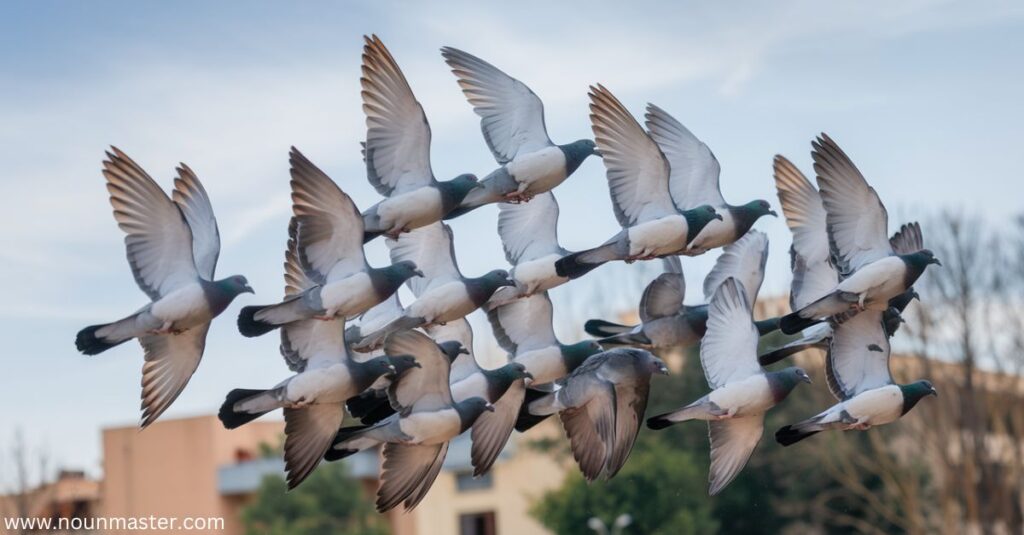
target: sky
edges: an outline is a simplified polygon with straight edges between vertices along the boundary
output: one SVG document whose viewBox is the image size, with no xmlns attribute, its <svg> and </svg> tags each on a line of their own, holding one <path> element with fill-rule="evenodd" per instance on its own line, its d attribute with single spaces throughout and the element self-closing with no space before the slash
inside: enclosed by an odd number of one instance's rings
<svg viewBox="0 0 1024 535">
<path fill-rule="evenodd" d="M 245 274 L 258 293 L 241 297 L 213 324 L 201 368 L 165 418 L 214 413 L 230 388 L 271 386 L 288 375 L 273 335 L 247 340 L 236 332 L 234 318 L 243 305 L 271 302 L 282 294 L 281 263 L 289 211 L 287 151 L 296 145 L 364 208 L 380 199 L 365 179 L 358 143 L 366 133 L 359 97 L 359 66 L 363 34 L 379 34 L 403 69 L 432 126 L 432 169 L 442 180 L 467 171 L 483 176 L 496 167 L 473 114 L 438 52 L 451 45 L 481 57 L 528 84 L 544 101 L 549 134 L 559 144 L 590 136 L 587 88 L 601 82 L 639 118 L 649 101 L 669 111 L 708 144 L 722 164 L 722 194 L 735 205 L 761 197 L 778 209 L 771 173 L 772 156 L 781 153 L 809 173 L 811 139 L 825 131 L 842 145 L 888 205 L 892 230 L 905 219 L 947 208 L 969 211 L 996 223 L 1021 212 L 1024 126 L 1024 4 L 1013 2 L 629 2 L 454 2 L 438 5 L 419 2 L 42 2 L 0 2 L 0 261 L 4 283 L 0 327 L 3 343 L 0 427 L 0 451 L 6 452 L 15 429 L 54 465 L 102 474 L 100 428 L 137 423 L 142 352 L 134 342 L 89 358 L 75 352 L 73 335 L 85 325 L 115 320 L 145 304 L 124 259 L 123 236 L 112 219 L 100 167 L 104 149 L 116 144 L 168 189 L 179 161 L 197 171 L 212 199 L 223 239 L 218 275 Z M 610 317 L 635 306 L 645 280 L 657 274 L 657 264 L 603 267 L 585 279 L 552 291 L 562 341 L 574 341 L 586 317 Z M 596 245 L 617 231 L 600 160 L 592 157 L 555 192 L 561 205 L 560 239 L 572 251 Z M 488 206 L 453 222 L 458 262 L 467 276 L 506 266 L 496 233 L 497 208 Z M 772 240 L 764 294 L 783 294 L 789 285 L 788 232 L 781 219 L 762 219 L 756 226 Z M 701 302 L 700 283 L 718 253 L 683 261 L 690 286 L 687 303 Z M 485 321 L 474 317 L 479 351 L 493 359 L 496 351 Z M 379 240 L 367 249 L 372 264 L 386 263 L 386 247 Z M 11 472 L 0 453 L 0 486 Z"/>
</svg>

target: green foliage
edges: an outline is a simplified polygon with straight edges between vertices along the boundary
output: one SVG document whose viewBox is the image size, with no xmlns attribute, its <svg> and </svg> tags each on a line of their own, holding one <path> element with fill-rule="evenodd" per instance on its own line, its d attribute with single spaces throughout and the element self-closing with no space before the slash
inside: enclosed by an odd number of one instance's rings
<svg viewBox="0 0 1024 535">
<path fill-rule="evenodd" d="M 338 535 L 382 535 L 388 533 L 386 520 L 375 512 L 372 502 L 359 482 L 348 475 L 344 463 L 322 464 L 306 481 L 288 493 L 284 480 L 279 476 L 269 476 L 265 478 L 254 501 L 242 511 L 242 520 L 247 534 L 272 535 L 318 535 L 328 533 Z"/>
</svg>

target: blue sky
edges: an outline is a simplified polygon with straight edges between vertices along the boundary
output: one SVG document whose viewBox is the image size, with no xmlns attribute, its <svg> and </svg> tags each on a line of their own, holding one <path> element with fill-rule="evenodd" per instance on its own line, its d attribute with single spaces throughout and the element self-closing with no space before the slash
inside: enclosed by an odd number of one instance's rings
<svg viewBox="0 0 1024 535">
<path fill-rule="evenodd" d="M 0 233 L 5 292 L 0 305 L 0 333 L 5 341 L 0 446 L 16 427 L 55 464 L 100 472 L 100 427 L 137 422 L 141 350 L 132 343 L 92 358 L 76 354 L 71 340 L 80 326 L 121 317 L 145 302 L 133 283 L 99 170 L 104 148 L 116 143 L 167 187 L 178 161 L 185 161 L 201 176 L 213 200 L 224 240 L 218 274 L 245 273 L 259 293 L 243 297 L 214 324 L 201 369 L 166 417 L 212 413 L 230 388 L 271 385 L 288 374 L 277 353 L 275 336 L 244 340 L 234 329 L 239 306 L 276 299 L 281 291 L 280 264 L 289 209 L 287 149 L 295 144 L 365 207 L 377 200 L 360 163 L 358 144 L 364 133 L 358 82 L 362 34 L 378 33 L 401 64 L 432 125 L 434 172 L 443 179 L 468 171 L 482 176 L 495 167 L 473 115 L 438 53 L 445 44 L 477 54 L 524 81 L 545 101 L 549 132 L 557 143 L 589 136 L 586 87 L 600 81 L 639 116 L 648 101 L 665 108 L 709 144 L 721 162 L 723 194 L 734 204 L 762 197 L 776 206 L 770 160 L 779 152 L 809 171 L 809 141 L 826 130 L 846 149 L 888 204 L 892 222 L 940 207 L 963 208 L 997 221 L 1020 213 L 1024 96 L 1024 5 L 1010 2 L 813 2 L 731 3 L 585 2 L 452 3 L 442 7 L 413 2 L 338 3 L 332 2 L 40 2 L 0 5 Z M 653 268 L 614 266 L 554 292 L 561 334 L 570 339 L 584 316 L 610 315 L 634 301 Z M 570 250 L 593 245 L 616 231 L 600 160 L 591 159 L 557 192 L 562 208 L 561 239 Z M 491 206 L 453 223 L 462 271 L 477 274 L 504 264 L 495 230 L 497 210 Z M 782 220 L 762 220 L 758 225 L 773 243 L 764 293 L 782 293 L 788 285 L 788 233 Z M 697 288 L 716 255 L 684 260 L 693 302 L 700 301 Z M 371 262 L 385 262 L 382 242 L 370 247 Z M 477 317 L 479 347 L 492 345 Z M 0 461 L 0 484 L 10 474 Z"/>
</svg>

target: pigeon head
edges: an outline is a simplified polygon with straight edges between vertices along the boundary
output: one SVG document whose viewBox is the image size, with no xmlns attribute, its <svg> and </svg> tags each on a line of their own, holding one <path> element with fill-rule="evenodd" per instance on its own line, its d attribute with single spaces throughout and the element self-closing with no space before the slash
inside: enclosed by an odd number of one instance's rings
<svg viewBox="0 0 1024 535">
<path fill-rule="evenodd" d="M 574 344 L 564 345 L 561 346 L 561 351 L 567 372 L 572 372 L 591 356 L 602 352 L 603 349 L 598 342 L 591 340 L 586 340 Z"/>
<path fill-rule="evenodd" d="M 246 278 L 240 275 L 237 275 L 211 282 L 202 281 L 211 311 L 216 315 L 221 313 L 239 295 L 243 293 L 254 293 Z"/>
<path fill-rule="evenodd" d="M 882 321 L 883 319 L 883 327 L 887 336 L 891 337 L 895 334 L 901 324 L 905 322 L 900 312 L 900 309 L 895 306 L 889 306 L 886 311 L 883 312 Z"/>
<path fill-rule="evenodd" d="M 761 216 L 770 215 L 777 217 L 777 213 L 772 209 L 770 204 L 764 200 L 755 200 L 742 205 L 730 207 L 730 211 L 733 218 L 737 237 L 743 236 L 754 224 Z"/>
<path fill-rule="evenodd" d="M 798 384 L 803 383 L 812 384 L 810 376 L 801 367 L 788 367 L 781 370 L 767 373 L 768 382 L 776 403 L 780 402 L 786 398 L 789 394 Z"/>
<path fill-rule="evenodd" d="M 646 364 L 651 374 L 669 375 L 669 370 L 666 364 L 660 358 L 656 357 L 652 353 Z"/>
<path fill-rule="evenodd" d="M 424 273 L 418 269 L 416 264 L 412 261 L 404 260 L 388 266 L 395 278 L 399 278 L 403 282 L 413 277 L 424 277 Z"/>
<path fill-rule="evenodd" d="M 572 174 L 582 163 L 586 158 L 592 155 L 600 155 L 595 142 L 589 139 L 581 139 L 569 144 L 559 146 L 565 156 L 566 162 L 566 176 Z"/>
<path fill-rule="evenodd" d="M 929 380 L 920 380 L 913 383 L 902 385 L 898 385 L 903 395 L 903 406 L 901 415 L 908 412 L 923 398 L 929 395 L 938 396 L 937 391 Z"/>
<path fill-rule="evenodd" d="M 378 378 L 385 375 L 392 375 L 396 374 L 396 368 L 389 357 L 385 356 L 379 356 L 367 360 L 359 364 L 362 374 L 368 379 L 367 383 L 371 383 Z"/>
<path fill-rule="evenodd" d="M 459 415 L 461 427 L 461 431 L 468 430 L 484 412 L 494 412 L 494 406 L 481 397 L 472 397 L 454 404 L 454 408 Z"/>
<path fill-rule="evenodd" d="M 905 279 L 904 282 L 905 286 L 909 288 L 923 273 L 929 265 L 934 264 L 941 266 L 941 262 L 936 258 L 931 250 L 927 249 L 922 250 L 900 256 L 906 265 Z"/>
<path fill-rule="evenodd" d="M 522 379 L 532 380 L 533 376 L 528 372 L 523 364 L 518 362 L 510 362 L 496 369 L 488 370 L 483 371 L 488 380 L 489 389 L 488 396 L 491 399 L 499 399 L 515 381 Z"/>
<path fill-rule="evenodd" d="M 691 242 L 704 228 L 708 224 L 712 221 L 719 220 L 720 222 L 723 218 L 711 205 L 702 205 L 692 209 L 683 211 L 682 215 L 686 218 L 688 232 L 687 243 Z"/>
<path fill-rule="evenodd" d="M 454 362 L 460 355 L 469 355 L 469 350 L 463 346 L 461 342 L 452 340 L 453 341 L 446 341 L 438 343 L 438 345 L 442 351 L 450 361 Z"/>
<path fill-rule="evenodd" d="M 421 368 L 421 366 L 412 355 L 401 355 L 399 356 L 390 356 L 386 357 L 390 362 L 393 368 L 392 376 L 396 377 L 400 376 L 412 368 Z"/>
<path fill-rule="evenodd" d="M 457 176 L 449 182 L 457 193 L 461 193 L 463 197 L 472 190 L 482 186 L 477 176 L 470 173 L 465 173 Z"/>
<path fill-rule="evenodd" d="M 217 281 L 217 284 L 228 293 L 234 296 L 240 295 L 242 293 L 254 293 L 253 289 L 249 284 L 245 276 L 239 275 L 236 275 Z"/>
</svg>

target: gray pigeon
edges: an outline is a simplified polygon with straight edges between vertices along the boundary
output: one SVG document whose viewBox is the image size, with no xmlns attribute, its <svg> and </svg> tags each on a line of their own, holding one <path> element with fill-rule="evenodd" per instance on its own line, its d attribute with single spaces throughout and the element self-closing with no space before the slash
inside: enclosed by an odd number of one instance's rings
<svg viewBox="0 0 1024 535">
<path fill-rule="evenodd" d="M 683 304 L 685 293 L 685 282 L 678 257 L 663 258 L 667 272 L 660 275 L 645 288 L 639 307 L 640 324 L 635 326 L 622 325 L 607 321 L 594 319 L 586 322 L 585 331 L 599 337 L 598 342 L 607 347 L 619 345 L 639 346 L 654 349 L 680 348 L 685 349 L 695 346 L 705 334 L 708 316 L 708 305 L 687 306 Z M 705 298 L 709 300 L 723 280 L 729 277 L 736 277 L 748 291 L 748 299 L 755 300 L 764 277 L 764 270 L 768 249 L 767 236 L 752 229 L 743 238 L 726 246 L 704 283 Z M 778 328 L 778 317 L 755 322 L 761 336 Z"/>
<path fill-rule="evenodd" d="M 488 311 L 487 315 L 495 337 L 500 346 L 510 354 L 515 362 L 522 364 L 531 375 L 530 387 L 525 394 L 527 400 L 538 399 L 551 391 L 553 382 L 566 376 L 586 361 L 589 357 L 602 351 L 601 346 L 593 341 L 583 341 L 573 344 L 562 344 L 556 337 L 553 326 L 553 307 L 547 292 L 541 292 L 528 297 L 519 299 Z M 518 431 L 523 432 L 547 417 L 530 416 L 526 410 L 520 410 L 515 426 Z"/>
<path fill-rule="evenodd" d="M 331 445 L 344 417 L 344 402 L 370 387 L 379 378 L 396 374 L 396 368 L 385 355 L 358 363 L 350 357 L 345 343 L 343 318 L 326 321 L 307 319 L 288 323 L 282 330 L 281 351 L 289 368 L 297 373 L 269 390 L 235 389 L 229 393 L 219 412 L 219 418 L 226 428 L 234 429 L 278 408 L 283 408 L 286 423 L 284 453 L 288 489 L 294 488 L 311 473 Z M 296 295 L 316 285 L 315 281 L 304 276 L 299 263 L 298 247 L 295 239 L 290 239 L 286 253 L 286 295 Z"/>
<path fill-rule="evenodd" d="M 488 302 L 485 308 L 490 309 L 508 303 L 512 300 L 542 292 L 568 282 L 568 278 L 556 274 L 555 262 L 569 253 L 558 244 L 557 229 L 559 206 L 552 192 L 546 192 L 538 195 L 528 203 L 499 203 L 498 233 L 501 239 L 506 259 L 514 266 L 510 274 L 515 283 L 514 287 L 500 289 Z"/>
<path fill-rule="evenodd" d="M 393 57 L 377 36 L 365 37 L 361 83 L 364 112 L 366 116 L 367 138 L 363 148 L 369 182 L 386 198 L 363 213 L 365 242 L 383 234 L 393 238 L 404 232 L 439 221 L 459 206 L 468 193 L 482 186 L 473 174 L 463 174 L 449 181 L 436 181 L 430 163 L 431 131 L 423 110 Z"/>
<path fill-rule="evenodd" d="M 219 280 L 213 279 L 220 248 L 219 232 L 209 197 L 195 174 L 183 163 L 178 168 L 172 198 L 139 166 L 116 147 L 112 147 L 102 166 L 116 221 L 126 234 L 125 241 L 128 261 L 137 285 L 153 301 L 126 318 L 110 323 L 85 327 L 76 336 L 76 349 L 87 355 L 95 355 L 137 337 L 145 352 L 142 382 L 142 428 L 147 427 L 169 407 L 185 387 L 201 360 L 210 323 L 241 293 L 253 292 L 245 277 L 238 275 Z"/>
<path fill-rule="evenodd" d="M 367 264 L 363 248 L 363 222 L 354 202 L 324 173 L 293 147 L 290 152 L 292 200 L 297 228 L 296 252 L 302 269 L 314 284 L 274 305 L 243 307 L 238 318 L 239 331 L 246 336 L 259 336 L 287 323 L 313 318 L 325 320 L 337 318 L 354 319 L 394 294 L 408 278 L 423 275 L 412 261 L 402 261 L 383 268 L 374 268 Z"/>
<path fill-rule="evenodd" d="M 839 281 L 839 275 L 831 262 L 826 225 L 826 215 L 819 192 L 802 173 L 788 160 L 781 156 L 776 156 L 774 162 L 774 174 L 779 197 L 787 223 L 793 234 L 793 241 L 790 252 L 793 277 L 790 294 L 790 306 L 792 310 L 799 310 L 830 292 Z M 825 350 L 832 333 L 832 326 L 828 323 L 820 323 L 805 328 L 797 334 L 786 339 L 783 343 L 767 349 L 759 357 L 760 364 L 767 366 L 796 353 L 814 347 Z M 920 227 L 917 223 L 905 224 L 890 240 L 896 254 L 908 254 L 924 248 Z M 893 333 L 902 320 L 900 314 L 917 294 L 911 289 L 889 301 L 889 309 L 884 313 Z"/>
<path fill-rule="evenodd" d="M 450 362 L 437 344 L 426 335 L 417 331 L 401 331 L 388 335 L 384 350 L 390 355 L 413 355 L 422 366 L 408 371 L 392 385 L 389 394 L 397 413 L 375 425 L 343 428 L 338 432 L 332 447 L 325 456 L 328 461 L 340 459 L 362 450 L 384 444 L 383 454 L 384 458 L 376 504 L 378 511 L 383 512 L 403 503 L 407 511 L 415 507 L 428 492 L 441 468 L 451 439 L 469 429 L 484 412 L 494 410 L 493 406 L 479 396 L 455 403 L 449 384 Z"/>
<path fill-rule="evenodd" d="M 669 181 L 670 163 L 653 139 L 614 96 L 602 86 L 591 87 L 591 124 L 603 159 L 615 214 L 623 230 L 598 247 L 568 255 L 556 262 L 556 274 L 574 280 L 608 261 L 621 260 L 629 262 L 688 252 L 692 240 L 712 221 L 723 217 L 707 204 L 680 212 L 673 202 Z"/>
<path fill-rule="evenodd" d="M 827 135 L 823 134 L 813 143 L 812 155 L 826 217 L 826 225 L 830 247 L 830 256 L 839 273 L 839 282 L 823 296 L 782 318 L 780 325 L 784 333 L 793 334 L 823 319 L 845 313 L 855 314 L 865 308 L 884 312 L 889 306 L 889 300 L 908 291 L 930 263 L 942 265 L 929 249 L 901 254 L 896 253 L 887 234 L 888 216 L 885 208 L 874 189 L 869 186 L 863 176 L 844 152 Z"/>
<path fill-rule="evenodd" d="M 462 275 L 456 263 L 451 229 L 445 224 L 438 222 L 403 234 L 398 240 L 387 240 L 393 262 L 412 261 L 421 268 L 425 277 L 410 279 L 406 282 L 416 297 L 416 301 L 406 307 L 400 316 L 374 332 L 366 334 L 353 348 L 358 351 L 369 351 L 379 346 L 388 334 L 399 331 L 449 322 L 464 317 L 484 304 L 498 288 L 515 285 L 505 270 L 494 270 L 478 278 L 467 278 Z"/>
<path fill-rule="evenodd" d="M 647 404 L 652 373 L 668 374 L 668 369 L 662 361 L 647 351 L 629 348 L 618 348 L 592 356 L 568 376 L 558 381 L 559 389 L 530 403 L 528 409 L 531 414 L 541 416 L 559 413 L 575 459 L 586 480 L 592 481 L 600 477 L 608 479 L 614 476 L 625 463 L 634 444 Z"/>
<path fill-rule="evenodd" d="M 829 389 L 839 402 L 820 414 L 798 423 L 781 428 L 775 433 L 776 440 L 785 447 L 824 430 L 865 430 L 871 427 L 894 422 L 908 412 L 926 395 L 938 395 L 931 383 L 923 380 L 908 384 L 895 384 L 889 368 L 890 347 L 889 336 L 883 323 L 881 312 L 869 309 L 853 317 L 835 328 L 829 346 L 825 368 Z"/>
<path fill-rule="evenodd" d="M 751 306 L 741 284 L 735 278 L 729 278 L 718 287 L 710 303 L 707 332 L 701 342 L 701 362 L 711 392 L 698 400 L 677 410 L 650 418 L 646 424 L 652 429 L 661 429 L 676 423 L 696 419 L 708 420 L 711 449 L 711 463 L 709 477 L 709 495 L 716 495 L 742 470 L 763 434 L 765 412 L 786 398 L 793 388 L 801 382 L 811 383 L 809 376 L 800 367 L 767 373 L 758 363 L 756 356 L 758 334 L 753 324 Z"/>
<path fill-rule="evenodd" d="M 483 205 L 498 202 L 526 202 L 534 196 L 551 190 L 560 184 L 578 168 L 587 157 L 597 153 L 593 140 L 583 139 L 564 145 L 555 145 L 550 139 L 545 127 L 543 103 L 527 86 L 483 60 L 454 48 L 443 47 L 442 55 L 456 77 L 467 99 L 480 117 L 483 136 L 500 167 L 483 179 L 482 188 L 471 191 L 456 210 L 449 214 L 446 219 L 457 217 Z"/>
<path fill-rule="evenodd" d="M 494 369 L 480 368 L 473 351 L 473 334 L 469 324 L 464 318 L 444 325 L 432 326 L 427 333 L 436 340 L 456 340 L 469 350 L 466 355 L 456 358 L 451 366 L 450 383 L 453 398 L 457 403 L 474 397 L 480 397 L 493 404 L 494 411 L 482 414 L 473 424 L 471 432 L 471 461 L 474 468 L 474 476 L 480 476 L 488 471 L 504 447 L 512 431 L 525 395 L 526 386 L 525 381 L 532 381 L 533 377 L 522 363 L 512 361 Z"/>
<path fill-rule="evenodd" d="M 645 117 L 647 128 L 671 166 L 669 185 L 672 198 L 680 212 L 709 204 L 722 217 L 704 227 L 688 245 L 685 255 L 697 255 L 711 249 L 726 245 L 744 236 L 757 220 L 764 215 L 776 215 L 766 200 L 755 200 L 739 206 L 726 203 L 721 193 L 719 180 L 720 168 L 719 163 L 709 148 L 673 117 L 657 106 L 649 103 Z"/>
</svg>

